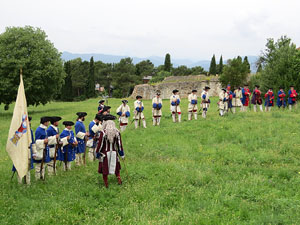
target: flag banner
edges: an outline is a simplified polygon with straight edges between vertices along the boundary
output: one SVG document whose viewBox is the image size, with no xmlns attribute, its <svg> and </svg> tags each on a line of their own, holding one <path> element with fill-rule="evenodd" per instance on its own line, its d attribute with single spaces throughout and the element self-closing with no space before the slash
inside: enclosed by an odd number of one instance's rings
<svg viewBox="0 0 300 225">
<path fill-rule="evenodd" d="M 10 127 L 6 147 L 6 149 L 17 171 L 20 178 L 23 178 L 27 173 L 29 169 L 29 159 L 30 155 L 28 149 L 31 142 L 31 135 L 29 122 L 28 118 L 26 97 L 25 96 L 24 83 L 23 85 L 22 71 L 20 74 L 20 82 L 18 90 L 17 96 Z"/>
</svg>

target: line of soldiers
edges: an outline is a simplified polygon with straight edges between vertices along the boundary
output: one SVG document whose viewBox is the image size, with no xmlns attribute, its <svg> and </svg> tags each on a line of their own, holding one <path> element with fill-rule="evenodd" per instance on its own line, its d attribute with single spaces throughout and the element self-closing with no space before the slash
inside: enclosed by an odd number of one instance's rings
<svg viewBox="0 0 300 225">
<path fill-rule="evenodd" d="M 109 114 L 110 106 L 105 106 L 100 113 L 96 114 L 94 120 L 90 122 L 88 131 L 86 131 L 84 123 L 87 112 L 76 112 L 77 118 L 75 125 L 75 134 L 72 128 L 75 122 L 69 121 L 62 122 L 65 128 L 60 134 L 58 126 L 61 118 L 57 116 L 51 117 L 41 117 L 39 126 L 35 132 L 35 139 L 31 128 L 32 141 L 29 147 L 30 154 L 29 161 L 30 168 L 29 169 L 33 169 L 35 163 L 35 176 L 36 180 L 45 180 L 45 171 L 47 168 L 48 176 L 56 175 L 58 160 L 62 163 L 64 171 L 71 170 L 71 163 L 75 160 L 77 166 L 85 164 L 85 160 L 86 148 L 89 148 L 88 152 L 90 161 L 99 160 L 99 167 L 98 172 L 102 174 L 105 186 L 108 187 L 108 174 L 115 174 L 119 184 L 122 184 L 120 173 L 121 168 L 119 156 L 124 159 L 125 155 L 123 149 L 120 132 L 115 126 L 114 120 L 117 118 Z M 24 178 L 25 184 L 30 184 L 30 170 Z M 14 165 L 12 170 L 15 174 L 16 170 Z M 19 184 L 23 181 L 18 177 Z M 31 123 L 31 116 L 28 121 Z"/>
<path fill-rule="evenodd" d="M 263 112 L 263 105 L 262 92 L 259 90 L 260 86 L 255 84 L 255 88 L 252 93 L 252 98 L 251 96 L 251 92 L 249 89 L 248 84 L 245 84 L 243 88 L 241 87 L 237 88 L 233 93 L 229 84 L 226 89 L 224 87 L 219 95 L 219 99 L 218 103 L 220 116 L 224 116 L 230 109 L 232 113 L 236 113 L 236 107 L 239 107 L 242 112 L 248 111 L 248 109 L 252 103 L 254 112 L 257 112 L 257 108 L 259 107 L 260 111 Z M 293 85 L 291 85 L 287 96 L 281 86 L 277 94 L 277 100 L 276 105 L 280 108 L 285 108 L 288 102 L 290 111 L 291 109 L 296 106 L 298 93 L 295 90 Z M 272 86 L 270 87 L 264 96 L 265 100 L 264 104 L 266 113 L 271 110 L 275 103 L 275 97 Z M 286 104 L 286 97 L 288 97 L 288 100 Z"/>
</svg>

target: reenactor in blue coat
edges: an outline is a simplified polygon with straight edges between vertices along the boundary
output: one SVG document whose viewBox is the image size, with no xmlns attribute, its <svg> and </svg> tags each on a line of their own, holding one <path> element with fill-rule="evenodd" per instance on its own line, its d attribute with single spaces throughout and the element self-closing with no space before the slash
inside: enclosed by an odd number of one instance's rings
<svg viewBox="0 0 300 225">
<path fill-rule="evenodd" d="M 47 130 L 48 140 L 49 152 L 50 160 L 51 160 L 47 165 L 48 171 L 48 175 L 55 175 L 57 167 L 56 166 L 56 160 L 59 159 L 58 154 L 58 146 L 55 146 L 59 144 L 59 127 L 58 129 L 59 121 L 63 118 L 59 117 L 51 117 L 51 121 L 50 119 L 51 124 Z"/>
<path fill-rule="evenodd" d="M 44 180 L 45 178 L 45 170 L 46 164 L 50 162 L 50 156 L 48 142 L 47 128 L 51 119 L 51 117 L 42 117 L 40 121 L 40 125 L 36 130 L 35 135 L 35 139 L 36 149 L 33 153 L 34 163 L 36 164 L 35 169 L 35 178 Z"/>
<path fill-rule="evenodd" d="M 76 149 L 76 165 L 78 165 L 78 166 L 84 163 L 85 161 L 86 140 L 86 139 L 88 136 L 88 132 L 86 132 L 85 126 L 83 122 L 85 121 L 85 116 L 87 116 L 87 113 L 85 112 L 78 112 L 76 113 L 78 117 L 75 126 L 75 130 L 76 136 L 78 143 L 78 145 Z"/>
<path fill-rule="evenodd" d="M 97 103 L 99 103 L 98 109 L 98 113 L 101 113 L 103 109 L 105 106 L 104 104 L 105 100 L 101 100 Z"/>
<path fill-rule="evenodd" d="M 30 170 L 34 168 L 33 163 L 33 147 L 35 150 L 35 145 L 33 133 L 31 126 L 31 123 L 32 117 L 29 116 L 28 119 L 30 127 L 31 135 L 31 142 L 29 148 L 28 148 L 30 152 L 28 161 L 29 160 L 28 164 L 29 162 L 29 166 L 28 170 L 29 169 L 27 173 L 24 177 L 24 180 L 25 184 L 30 185 Z M 22 182 L 22 178 L 21 180 L 19 176 L 16 177 L 18 177 L 18 181 L 21 185 Z M 15 169 L 14 164 L 12 170 L 15 174 L 16 171 L 16 167 Z"/>
<path fill-rule="evenodd" d="M 86 144 L 89 148 L 88 157 L 90 161 L 95 161 L 95 151 L 97 136 L 102 128 L 101 127 L 101 121 L 102 115 L 98 114 L 97 113 L 93 121 L 90 122 L 89 127 L 89 132 L 87 144 Z"/>
<path fill-rule="evenodd" d="M 296 106 L 297 98 L 298 94 L 294 88 L 293 84 L 292 86 L 291 84 L 290 89 L 288 93 L 288 98 L 289 110 L 293 110 L 291 109 Z"/>
<path fill-rule="evenodd" d="M 63 148 L 62 151 L 63 154 L 61 158 L 61 161 L 63 161 L 63 167 L 64 171 L 69 170 L 71 170 L 71 162 L 75 160 L 75 147 L 77 147 L 78 143 L 73 131 L 72 130 L 72 126 L 75 124 L 71 121 L 64 121 L 63 124 L 65 127 L 65 128 L 60 135 L 60 139 L 62 143 Z"/>
<path fill-rule="evenodd" d="M 286 95 L 283 89 L 283 87 L 280 87 L 280 90 L 278 91 L 277 100 L 277 104 L 278 108 L 281 108 L 281 105 L 284 109 L 286 107 L 286 103 L 285 99 Z"/>
</svg>

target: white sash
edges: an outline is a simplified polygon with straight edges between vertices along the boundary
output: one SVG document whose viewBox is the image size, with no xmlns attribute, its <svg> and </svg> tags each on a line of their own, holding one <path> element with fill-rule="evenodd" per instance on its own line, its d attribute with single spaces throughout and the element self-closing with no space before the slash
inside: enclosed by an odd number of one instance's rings
<svg viewBox="0 0 300 225">
<path fill-rule="evenodd" d="M 109 170 L 109 174 L 115 174 L 116 164 L 117 154 L 116 156 L 116 151 L 112 151 L 112 144 L 110 143 L 109 142 L 110 146 L 110 150 L 111 151 L 107 152 L 107 157 Z"/>
</svg>

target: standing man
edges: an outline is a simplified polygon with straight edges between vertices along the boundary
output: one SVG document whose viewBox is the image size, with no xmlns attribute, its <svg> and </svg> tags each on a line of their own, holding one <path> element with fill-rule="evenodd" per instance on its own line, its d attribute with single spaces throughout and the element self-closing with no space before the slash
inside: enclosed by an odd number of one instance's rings
<svg viewBox="0 0 300 225">
<path fill-rule="evenodd" d="M 160 97 L 160 93 L 161 92 L 157 91 L 156 95 L 157 96 L 152 99 L 152 105 L 153 109 L 152 107 L 153 122 L 153 126 L 157 125 L 158 127 L 160 124 L 160 122 L 162 114 L 162 109 L 161 111 L 162 105 L 162 99 Z"/>
<path fill-rule="evenodd" d="M 127 105 L 128 101 L 126 100 L 122 100 L 122 104 L 120 105 L 116 111 L 117 115 L 119 115 L 119 119 L 120 127 L 121 132 L 123 132 L 126 128 L 128 124 L 128 120 L 130 116 L 130 107 Z"/>
<path fill-rule="evenodd" d="M 97 103 L 99 103 L 98 109 L 98 113 L 101 113 L 103 109 L 105 106 L 104 104 L 105 100 L 101 100 Z"/>
<path fill-rule="evenodd" d="M 241 98 L 242 100 L 242 89 L 241 87 L 237 87 L 239 88 L 235 89 L 233 96 L 233 113 L 237 112 L 236 111 L 236 107 L 240 107 L 242 110 L 243 105 L 242 104 Z"/>
<path fill-rule="evenodd" d="M 265 111 L 268 112 L 266 111 L 271 111 L 271 107 L 274 106 L 274 95 L 272 87 L 271 89 L 270 87 L 268 91 L 265 95 Z"/>
<path fill-rule="evenodd" d="M 136 101 L 134 103 L 134 109 L 135 109 L 134 113 L 135 125 L 136 130 L 140 125 L 141 119 L 143 123 L 143 127 L 146 128 L 146 123 L 145 118 L 143 113 L 144 107 L 143 102 L 140 100 L 142 100 L 142 96 L 136 96 Z"/>
<path fill-rule="evenodd" d="M 77 166 L 79 166 L 83 164 L 83 154 L 85 154 L 86 147 L 86 143 L 85 141 L 88 136 L 88 132 L 86 132 L 85 126 L 83 122 L 85 121 L 85 116 L 87 116 L 87 113 L 85 112 L 77 112 L 76 114 L 78 117 L 75 126 L 75 130 L 76 136 L 78 143 L 78 145 L 76 149 L 76 157 L 75 161 Z"/>
<path fill-rule="evenodd" d="M 286 103 L 285 98 L 286 95 L 283 89 L 283 87 L 280 87 L 280 90 L 278 91 L 277 104 L 278 108 L 281 108 L 281 105 L 284 109 L 286 107 Z"/>
<path fill-rule="evenodd" d="M 208 90 L 209 92 L 210 87 L 206 86 L 205 87 L 201 94 L 201 98 L 202 102 L 201 101 L 203 111 L 202 113 L 202 117 L 205 118 L 206 118 L 207 111 L 209 107 L 210 103 L 209 95 Z"/>
<path fill-rule="evenodd" d="M 114 121 L 110 120 L 114 118 L 105 118 L 108 116 L 104 116 L 104 118 L 103 129 L 100 133 L 98 143 L 96 150 L 96 155 L 99 160 L 99 164 L 98 171 L 103 176 L 103 180 L 106 188 L 108 188 L 108 175 L 115 175 L 117 178 L 119 186 L 122 182 L 120 175 L 121 166 L 120 161 L 120 156 L 123 160 L 125 156 L 122 144 L 121 135 L 119 131 L 116 127 Z"/>
<path fill-rule="evenodd" d="M 218 104 L 219 108 L 219 114 L 220 116 L 224 116 L 228 108 L 228 101 L 229 97 L 225 88 L 223 88 L 219 95 L 219 100 Z"/>
<path fill-rule="evenodd" d="M 56 159 L 58 159 L 56 149 L 56 145 L 59 144 L 59 127 L 58 129 L 59 121 L 63 118 L 59 117 L 51 117 L 51 124 L 47 130 L 48 140 L 49 152 L 50 160 L 51 160 L 47 165 L 48 171 L 48 175 L 50 176 L 55 175 L 56 169 L 56 163 L 54 166 L 54 159 L 56 155 Z"/>
<path fill-rule="evenodd" d="M 75 160 L 75 148 L 78 144 L 78 143 L 75 136 L 74 137 L 74 133 L 72 130 L 72 126 L 75 124 L 71 121 L 64 121 L 63 124 L 65 127 L 65 129 L 63 131 L 60 135 L 60 137 L 62 142 L 63 150 L 62 148 L 63 154 L 61 160 L 62 161 L 64 166 L 63 167 L 64 171 L 71 170 L 71 162 Z"/>
<path fill-rule="evenodd" d="M 291 109 L 294 108 L 296 105 L 296 100 L 298 93 L 297 95 L 296 89 L 295 91 L 293 84 L 292 86 L 291 84 L 290 89 L 288 93 L 288 98 L 289 110 L 293 110 Z"/>
<path fill-rule="evenodd" d="M 32 117 L 28 116 L 29 126 L 30 124 L 31 138 L 31 142 L 28 148 L 29 153 L 28 164 L 29 165 L 27 174 L 24 176 L 24 180 L 25 184 L 30 185 L 30 170 L 33 169 L 34 169 L 33 162 L 33 148 L 35 151 L 35 143 L 33 133 L 31 126 L 31 123 Z M 18 183 L 22 184 L 22 178 L 21 180 L 19 176 L 17 176 L 18 180 Z M 12 170 L 14 173 L 17 172 L 17 171 L 14 165 L 13 166 Z"/>
<path fill-rule="evenodd" d="M 253 91 L 251 102 L 253 106 L 254 112 L 257 112 L 257 105 L 259 105 L 261 113 L 262 112 L 263 112 L 262 102 L 261 91 L 259 89 L 259 85 L 255 85 L 255 89 Z"/>
<path fill-rule="evenodd" d="M 44 180 L 45 176 L 45 165 L 51 161 L 50 159 L 48 141 L 47 128 L 51 119 L 50 117 L 42 117 L 40 120 L 40 125 L 36 130 L 35 135 L 36 141 L 35 139 L 36 146 L 36 150 L 37 151 L 33 152 L 34 163 L 36 163 L 35 170 L 35 176 L 36 180 L 40 179 Z"/>
<path fill-rule="evenodd" d="M 234 94 L 231 90 L 231 88 L 230 84 L 228 84 L 226 90 L 227 88 L 226 93 L 228 97 L 227 106 L 226 112 L 228 112 L 229 108 L 233 114 L 232 107 L 233 109 L 233 104 L 232 102 Z"/>
<path fill-rule="evenodd" d="M 102 128 L 100 122 L 101 124 L 102 117 L 100 114 L 96 114 L 96 115 L 93 121 L 91 121 L 89 125 L 88 140 L 86 144 L 87 147 L 89 147 L 88 156 L 88 157 L 90 161 L 94 161 L 95 159 L 95 152 L 96 142 L 97 136 L 99 132 Z"/>
<path fill-rule="evenodd" d="M 173 95 L 171 95 L 170 100 L 170 109 L 172 114 L 173 122 L 177 122 L 176 120 L 176 116 L 178 116 L 178 122 L 181 122 L 181 110 L 179 104 L 180 106 L 180 99 L 179 94 L 178 96 L 179 91 L 175 89 L 174 91 L 173 89 Z"/>
<path fill-rule="evenodd" d="M 195 90 L 192 90 L 192 92 L 188 97 L 189 104 L 188 105 L 188 120 L 192 120 L 193 115 L 194 113 L 194 117 L 196 121 L 197 119 L 197 113 L 198 109 L 197 104 L 197 90 L 193 89 Z"/>
<path fill-rule="evenodd" d="M 242 90 L 242 102 L 243 106 L 242 107 L 242 111 L 246 111 L 248 110 L 249 102 L 251 94 L 251 93 L 248 87 L 248 84 L 245 84 L 243 89 Z"/>
</svg>

